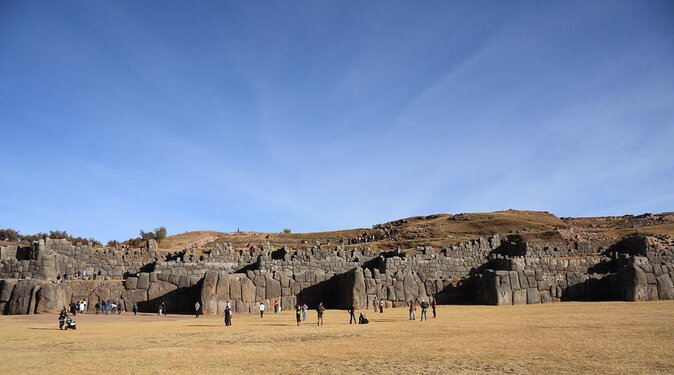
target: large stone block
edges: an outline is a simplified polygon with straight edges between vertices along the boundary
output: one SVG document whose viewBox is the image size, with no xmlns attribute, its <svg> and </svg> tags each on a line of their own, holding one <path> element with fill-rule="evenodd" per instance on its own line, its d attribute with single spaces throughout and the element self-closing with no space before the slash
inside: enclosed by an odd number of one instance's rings
<svg viewBox="0 0 674 375">
<path fill-rule="evenodd" d="M 229 280 L 229 295 L 232 300 L 241 300 L 242 298 L 241 278 L 237 276 L 231 275 L 227 277 Z"/>
<path fill-rule="evenodd" d="M 143 289 L 147 290 L 150 286 L 149 273 L 143 272 L 138 274 L 138 279 L 136 288 L 139 289 Z"/>
<path fill-rule="evenodd" d="M 11 296 L 5 307 L 7 314 L 12 315 L 18 315 L 31 314 L 35 311 L 31 311 L 31 303 L 34 307 L 35 303 L 33 299 L 35 293 L 39 287 L 39 282 L 32 280 L 22 280 L 17 282 L 13 289 Z"/>
<path fill-rule="evenodd" d="M 36 298 L 35 313 L 39 313 L 58 312 L 69 303 L 69 293 L 66 291 L 67 287 L 63 284 L 45 284 L 36 292 Z"/>
<path fill-rule="evenodd" d="M 540 291 L 536 288 L 528 288 L 527 291 L 527 303 L 530 304 L 537 304 L 541 303 L 541 295 Z"/>
<path fill-rule="evenodd" d="M 151 282 L 148 291 L 148 300 L 160 300 L 165 297 L 169 293 L 176 290 L 177 286 L 173 284 L 167 282 L 161 281 Z"/>
<path fill-rule="evenodd" d="M 230 298 L 230 286 L 232 277 L 229 275 L 221 273 L 218 278 L 218 281 L 216 289 L 216 294 L 219 299 L 226 300 Z"/>
<path fill-rule="evenodd" d="M 512 293 L 512 297 L 513 299 L 512 304 L 515 305 L 527 304 L 527 290 L 525 289 L 517 289 L 519 290 L 514 290 Z"/>
<path fill-rule="evenodd" d="M 265 290 L 266 292 L 266 298 L 268 299 L 272 299 L 281 297 L 281 286 L 280 281 L 274 279 L 270 276 L 268 275 L 267 277 Z"/>
<path fill-rule="evenodd" d="M 241 280 L 241 289 L 242 301 L 248 303 L 255 302 L 256 294 L 256 288 L 252 281 L 247 277 L 242 277 Z"/>
<path fill-rule="evenodd" d="M 138 282 L 138 278 L 136 277 L 128 277 L 125 281 L 125 288 L 128 290 L 132 290 L 137 288 Z"/>
<path fill-rule="evenodd" d="M 139 303 L 147 301 L 147 290 L 139 289 L 135 289 L 131 290 L 125 290 L 120 297 L 124 300 L 128 310 L 132 307 L 134 303 Z M 150 311 L 154 312 L 155 311 L 149 308 L 144 311 Z"/>
<path fill-rule="evenodd" d="M 658 289 L 659 300 L 670 300 L 674 299 L 674 286 L 670 277 L 668 273 L 663 273 L 657 277 Z"/>
<path fill-rule="evenodd" d="M 0 302 L 7 302 L 10 300 L 12 292 L 14 288 L 18 281 L 19 280 L 9 279 L 2 279 L 4 280 L 0 280 Z"/>
</svg>

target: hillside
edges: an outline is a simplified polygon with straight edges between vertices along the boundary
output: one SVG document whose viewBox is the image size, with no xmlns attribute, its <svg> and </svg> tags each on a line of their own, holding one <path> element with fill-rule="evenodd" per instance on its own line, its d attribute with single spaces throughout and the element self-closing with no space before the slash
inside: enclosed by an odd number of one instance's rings
<svg viewBox="0 0 674 375">
<path fill-rule="evenodd" d="M 231 243 L 236 249 L 243 249 L 255 245 L 260 246 L 267 242 L 275 246 L 286 245 L 296 248 L 309 248 L 318 241 L 322 244 L 338 245 L 342 241 L 347 248 L 366 245 L 376 249 L 392 249 L 398 247 L 405 251 L 414 249 L 418 246 L 433 246 L 437 248 L 487 235 L 517 233 L 530 242 L 560 240 L 582 240 L 586 239 L 611 241 L 635 232 L 666 236 L 674 238 L 674 213 L 669 213 L 619 216 L 611 217 L 561 218 L 547 212 L 509 210 L 486 213 L 438 214 L 434 215 L 412 217 L 375 225 L 371 228 L 360 228 L 325 232 L 303 233 L 276 233 L 199 231 L 180 234 L 167 237 L 160 245 L 161 250 L 172 251 L 193 249 L 198 252 L 207 250 L 216 242 Z"/>
</svg>

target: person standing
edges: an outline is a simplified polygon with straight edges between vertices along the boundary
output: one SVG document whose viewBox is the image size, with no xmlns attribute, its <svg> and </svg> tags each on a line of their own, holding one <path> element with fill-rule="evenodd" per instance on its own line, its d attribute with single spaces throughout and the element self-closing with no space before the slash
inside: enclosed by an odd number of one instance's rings
<svg viewBox="0 0 674 375">
<path fill-rule="evenodd" d="M 423 299 L 420 305 L 421 309 L 421 321 L 425 320 L 423 319 L 427 320 L 427 310 L 429 306 L 429 304 L 424 300 Z"/>
<path fill-rule="evenodd" d="M 307 315 L 308 306 L 305 304 L 303 304 L 302 307 L 302 320 L 305 321 L 306 321 Z"/>
<path fill-rule="evenodd" d="M 378 309 L 379 305 L 379 302 L 377 297 L 375 297 L 373 301 L 373 306 L 375 314 L 376 313 Z"/>
<path fill-rule="evenodd" d="M 137 315 L 139 308 L 138 309 L 138 304 L 136 303 L 134 303 L 132 309 L 134 316 Z"/>
<path fill-rule="evenodd" d="M 260 317 L 263 318 L 264 313 L 265 309 L 265 306 L 263 302 L 260 302 L 259 309 L 260 313 Z"/>
<path fill-rule="evenodd" d="M 297 326 L 300 326 L 302 311 L 303 313 L 302 305 L 301 307 L 298 303 L 295 307 L 296 320 Z"/>
<path fill-rule="evenodd" d="M 415 315 L 416 307 L 414 303 L 414 301 L 410 301 L 409 306 L 409 320 L 415 320 Z"/>
<path fill-rule="evenodd" d="M 231 306 L 230 305 L 228 301 L 227 303 L 224 314 L 225 314 L 224 318 L 226 327 L 227 326 L 231 326 L 232 324 L 231 320 L 232 316 Z"/>
<path fill-rule="evenodd" d="M 64 307 L 60 313 L 59 316 L 58 320 L 59 322 L 59 329 L 62 330 L 66 320 L 68 317 L 65 306 Z"/>
<path fill-rule="evenodd" d="M 431 299 L 431 306 L 432 310 L 433 318 L 436 318 L 436 307 L 437 303 L 435 298 L 433 296 Z"/>
<path fill-rule="evenodd" d="M 348 310 L 350 317 L 349 325 L 350 324 L 357 324 L 357 321 L 355 317 L 355 306 L 352 304 Z"/>
<path fill-rule="evenodd" d="M 325 309 L 323 306 L 322 302 L 320 302 L 317 307 L 316 309 L 317 313 L 317 324 L 318 326 L 322 326 L 323 324 L 323 315 L 325 311 Z"/>
<path fill-rule="evenodd" d="M 384 308 L 385 303 L 383 299 L 380 299 L 379 302 L 379 312 L 383 314 Z"/>
<path fill-rule="evenodd" d="M 198 318 L 200 314 L 200 310 L 201 306 L 199 301 L 196 301 L 194 306 L 196 318 Z"/>
</svg>

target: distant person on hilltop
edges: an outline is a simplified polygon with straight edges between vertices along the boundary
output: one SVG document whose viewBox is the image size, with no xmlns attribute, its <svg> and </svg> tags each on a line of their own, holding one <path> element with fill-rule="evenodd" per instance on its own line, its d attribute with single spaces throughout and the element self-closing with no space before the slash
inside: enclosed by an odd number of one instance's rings
<svg viewBox="0 0 674 375">
<path fill-rule="evenodd" d="M 323 324 L 323 315 L 325 311 L 325 309 L 322 303 L 323 302 L 320 302 L 316 309 L 317 313 L 317 324 L 318 326 L 322 326 Z"/>
</svg>

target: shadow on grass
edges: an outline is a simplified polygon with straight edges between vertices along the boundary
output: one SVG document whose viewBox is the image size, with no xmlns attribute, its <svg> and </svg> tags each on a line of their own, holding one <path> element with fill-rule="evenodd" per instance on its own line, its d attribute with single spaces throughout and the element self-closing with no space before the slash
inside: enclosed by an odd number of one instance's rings
<svg viewBox="0 0 674 375">
<path fill-rule="evenodd" d="M 60 329 L 58 328 L 38 328 L 32 327 L 27 329 L 34 330 L 39 330 L 48 331 L 52 331 L 57 330 L 55 331 L 60 331 Z"/>
</svg>

